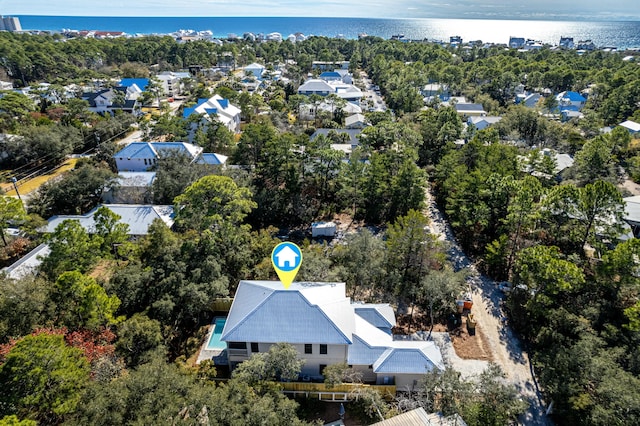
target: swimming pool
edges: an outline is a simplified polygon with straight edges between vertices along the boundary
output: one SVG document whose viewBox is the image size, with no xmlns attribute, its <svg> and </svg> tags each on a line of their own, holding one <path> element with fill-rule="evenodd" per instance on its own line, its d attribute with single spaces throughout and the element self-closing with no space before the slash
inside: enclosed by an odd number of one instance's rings
<svg viewBox="0 0 640 426">
<path fill-rule="evenodd" d="M 214 321 L 213 330 L 212 332 L 206 348 L 208 350 L 222 350 L 227 349 L 226 342 L 220 340 L 223 329 L 226 322 L 226 318 L 222 317 L 217 317 Z"/>
</svg>

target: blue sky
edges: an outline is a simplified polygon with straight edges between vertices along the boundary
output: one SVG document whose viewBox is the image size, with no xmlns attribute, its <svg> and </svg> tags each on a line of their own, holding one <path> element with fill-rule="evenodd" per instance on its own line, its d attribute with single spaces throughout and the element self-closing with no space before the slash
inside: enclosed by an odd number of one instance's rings
<svg viewBox="0 0 640 426">
<path fill-rule="evenodd" d="M 429 0 L 248 0 L 83 0 L 0 0 L 0 13 L 7 15 L 74 15 L 97 16 L 305 16 L 340 17 L 408 18 L 501 18 L 589 20 L 640 20 L 640 0 Z"/>
</svg>

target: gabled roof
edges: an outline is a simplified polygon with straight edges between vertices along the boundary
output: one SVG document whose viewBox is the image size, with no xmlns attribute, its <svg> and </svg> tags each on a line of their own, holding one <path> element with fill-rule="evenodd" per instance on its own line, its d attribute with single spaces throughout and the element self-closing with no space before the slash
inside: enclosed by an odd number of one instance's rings
<svg viewBox="0 0 640 426">
<path fill-rule="evenodd" d="M 153 159 L 158 157 L 163 152 L 169 151 L 180 152 L 186 154 L 191 158 L 194 159 L 202 152 L 203 148 L 198 146 L 183 142 L 133 142 L 112 156 L 115 158 L 123 158 L 132 159 L 136 158 L 141 159 Z"/>
<path fill-rule="evenodd" d="M 195 113 L 198 114 L 203 114 L 208 117 L 210 114 L 215 113 L 218 120 L 226 125 L 240 115 L 241 111 L 240 109 L 229 102 L 229 101 L 216 94 L 212 97 L 208 99 L 199 99 L 197 104 L 193 107 L 185 108 L 183 112 L 183 118 L 186 118 Z"/>
<path fill-rule="evenodd" d="M 364 124 L 365 122 L 365 116 L 361 114 L 355 114 L 345 118 L 345 126 L 351 126 L 357 123 L 361 123 Z"/>
<path fill-rule="evenodd" d="M 393 342 L 395 346 L 387 349 L 373 365 L 373 372 L 380 374 L 423 374 L 435 368 L 444 369 L 441 353 L 433 341 L 425 342 L 406 342 Z"/>
<path fill-rule="evenodd" d="M 120 86 L 125 87 L 129 87 L 135 84 L 139 89 L 143 91 L 146 90 L 150 83 L 150 80 L 147 78 L 123 78 L 119 83 Z"/>
<path fill-rule="evenodd" d="M 254 63 L 248 65 L 243 68 L 246 70 L 250 70 L 259 69 L 264 70 L 265 68 L 265 66 L 254 62 Z"/>
<path fill-rule="evenodd" d="M 118 223 L 124 223 L 129 225 L 129 235 L 147 235 L 149 226 L 155 219 L 159 219 L 169 227 L 173 225 L 174 212 L 173 206 L 167 205 L 147 205 L 125 204 L 106 204 L 102 205 L 121 217 Z M 95 231 L 94 215 L 100 206 L 83 215 L 66 215 L 54 216 L 49 219 L 44 231 L 49 233 L 54 231 L 56 227 L 64 221 L 69 219 L 78 221 L 82 227 L 90 233 Z"/>
<path fill-rule="evenodd" d="M 198 158 L 197 163 L 203 164 L 218 165 L 222 165 L 226 163 L 228 157 L 224 155 L 215 153 L 204 153 Z"/>
<path fill-rule="evenodd" d="M 366 304 L 354 303 L 353 305 L 355 313 L 377 328 L 393 328 L 396 323 L 395 315 L 392 307 L 387 304 Z"/>
<path fill-rule="evenodd" d="M 474 116 L 469 118 L 469 121 L 475 125 L 476 125 L 482 122 L 486 122 L 489 125 L 494 124 L 498 122 L 503 118 L 499 116 L 490 116 L 478 117 Z"/>
<path fill-rule="evenodd" d="M 250 341 L 275 343 L 280 342 L 296 343 L 351 344 L 354 326 L 354 318 L 349 299 L 345 297 L 345 283 L 315 283 L 293 282 L 287 290 L 280 281 L 241 281 L 221 336 L 221 340 L 246 342 Z"/>
<path fill-rule="evenodd" d="M 584 102 L 587 100 L 583 96 L 576 92 L 572 91 L 566 91 L 558 94 L 556 98 L 558 101 L 563 100 L 567 100 L 573 102 Z"/>
<path fill-rule="evenodd" d="M 157 153 L 150 142 L 133 142 L 124 148 L 113 155 L 114 158 L 125 158 L 129 159 L 136 158 L 157 158 Z"/>
<path fill-rule="evenodd" d="M 332 93 L 336 90 L 327 82 L 323 80 L 319 79 L 311 79 L 308 80 L 298 88 L 298 93 L 305 92 L 327 92 Z"/>
<path fill-rule="evenodd" d="M 351 365 L 373 365 L 392 344 L 392 336 L 379 329 L 360 316 L 355 315 L 355 331 L 353 337 L 353 344 L 349 346 L 348 352 L 347 363 Z"/>
</svg>

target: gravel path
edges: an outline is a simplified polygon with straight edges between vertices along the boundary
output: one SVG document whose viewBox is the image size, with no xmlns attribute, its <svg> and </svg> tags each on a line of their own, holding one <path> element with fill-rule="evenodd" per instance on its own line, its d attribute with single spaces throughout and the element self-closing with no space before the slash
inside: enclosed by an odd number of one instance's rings
<svg viewBox="0 0 640 426">
<path fill-rule="evenodd" d="M 468 269 L 470 273 L 468 281 L 472 292 L 473 306 L 472 312 L 491 347 L 494 362 L 500 366 L 507 375 L 507 381 L 515 385 L 520 393 L 530 404 L 529 410 L 518 419 L 520 424 L 530 426 L 548 426 L 554 424 L 545 415 L 546 405 L 538 388 L 527 353 L 523 351 L 520 341 L 512 332 L 500 307 L 500 302 L 503 297 L 495 282 L 479 273 L 471 261 L 460 248 L 449 226 L 427 190 L 428 213 L 430 217 L 432 232 L 448 243 L 448 255 L 456 270 Z M 467 376 L 481 372 L 487 365 L 486 361 L 460 359 L 455 353 L 451 354 L 452 347 L 448 336 L 433 336 L 435 340 L 443 350 L 443 355 L 454 368 Z"/>
</svg>

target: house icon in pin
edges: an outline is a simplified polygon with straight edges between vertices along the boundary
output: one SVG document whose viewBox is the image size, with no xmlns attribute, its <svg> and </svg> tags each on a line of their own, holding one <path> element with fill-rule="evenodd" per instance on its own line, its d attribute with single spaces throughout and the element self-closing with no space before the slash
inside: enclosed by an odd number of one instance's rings
<svg viewBox="0 0 640 426">
<path fill-rule="evenodd" d="M 283 269 L 291 269 L 296 268 L 297 264 L 297 260 L 299 256 L 299 254 L 295 252 L 292 248 L 288 246 L 284 246 L 282 249 L 277 252 L 274 256 L 277 260 L 277 267 Z"/>
</svg>

